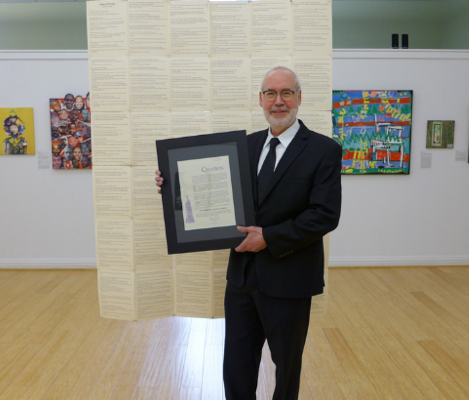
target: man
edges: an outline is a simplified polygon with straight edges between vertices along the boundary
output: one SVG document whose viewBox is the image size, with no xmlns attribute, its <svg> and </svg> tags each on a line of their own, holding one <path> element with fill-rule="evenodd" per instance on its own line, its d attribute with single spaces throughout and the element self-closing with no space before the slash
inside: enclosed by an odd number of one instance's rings
<svg viewBox="0 0 469 400">
<path fill-rule="evenodd" d="M 89 140 L 91 137 L 91 128 L 89 123 L 84 123 L 83 121 L 79 121 L 77 127 L 78 132 L 80 132 L 85 140 Z"/>
<path fill-rule="evenodd" d="M 60 119 L 58 113 L 56 111 L 52 111 L 51 114 L 51 121 L 52 125 L 57 127 L 60 122 Z"/>
<path fill-rule="evenodd" d="M 73 109 L 74 105 L 75 99 L 73 95 L 69 93 L 64 97 L 64 101 L 63 101 L 65 109 L 70 112 Z"/>
<path fill-rule="evenodd" d="M 51 128 L 51 136 L 53 140 L 55 140 L 59 138 L 59 130 L 57 126 L 52 125 Z"/>
<path fill-rule="evenodd" d="M 72 165 L 74 169 L 83 169 L 82 164 L 81 166 L 82 151 L 80 147 L 75 147 L 74 149 L 73 147 L 72 160 Z"/>
<path fill-rule="evenodd" d="M 72 123 L 75 124 L 79 121 L 80 112 L 76 109 L 72 109 L 70 112 L 69 118 Z"/>
<path fill-rule="evenodd" d="M 256 396 L 258 373 L 263 344 L 267 339 L 276 370 L 276 388 L 272 400 L 293 400 L 298 398 L 302 356 L 307 334 L 312 296 L 322 293 L 324 284 L 324 269 L 323 236 L 337 227 L 340 215 L 341 195 L 340 171 L 341 167 L 341 147 L 331 139 L 311 131 L 296 117 L 301 100 L 300 81 L 294 72 L 284 67 L 275 67 L 264 76 L 258 101 L 271 128 L 247 136 L 257 226 L 238 227 L 239 231 L 248 233 L 246 239 L 231 252 L 228 267 L 225 300 L 226 333 L 223 375 L 227 400 L 254 400 Z M 157 171 L 156 185 L 161 186 L 164 182 Z"/>
<path fill-rule="evenodd" d="M 50 105 L 51 111 L 55 111 L 56 112 L 60 111 L 62 107 L 58 99 L 50 99 Z"/>
<path fill-rule="evenodd" d="M 52 168 L 55 169 L 62 169 L 63 167 L 63 159 L 61 157 L 52 155 Z"/>
<path fill-rule="evenodd" d="M 83 155 L 81 160 L 81 164 L 83 169 L 91 169 L 91 161 L 89 157 L 84 155 Z"/>
<path fill-rule="evenodd" d="M 83 107 L 81 111 L 82 121 L 85 122 L 90 122 L 90 113 L 87 108 Z"/>
<path fill-rule="evenodd" d="M 54 157 L 59 157 L 61 154 L 62 149 L 59 142 L 55 140 L 52 140 L 52 153 Z"/>
<path fill-rule="evenodd" d="M 65 109 L 63 109 L 58 113 L 60 121 L 68 121 L 69 119 L 69 112 Z"/>
<path fill-rule="evenodd" d="M 85 142 L 81 142 L 83 143 L 80 143 L 80 147 L 82 151 L 83 157 L 91 157 L 90 151 L 91 151 L 89 143 Z"/>
<path fill-rule="evenodd" d="M 64 157 L 66 161 L 72 161 L 73 153 L 73 147 L 69 146 L 66 146 L 64 150 Z"/>
</svg>

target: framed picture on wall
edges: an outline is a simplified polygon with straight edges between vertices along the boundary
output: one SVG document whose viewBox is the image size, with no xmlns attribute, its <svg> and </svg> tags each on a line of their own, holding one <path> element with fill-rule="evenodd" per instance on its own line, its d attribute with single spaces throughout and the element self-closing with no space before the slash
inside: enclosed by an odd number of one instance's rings
<svg viewBox="0 0 469 400">
<path fill-rule="evenodd" d="M 410 153 L 412 118 L 412 90 L 335 90 L 333 94 L 332 114 L 333 124 L 332 138 L 341 145 L 343 150 L 342 161 L 342 174 L 350 175 L 381 174 L 410 174 Z"/>
<path fill-rule="evenodd" d="M 436 121 L 428 121 L 427 125 L 426 148 L 452 149 L 454 145 L 454 135 L 455 121 L 441 120 Z"/>
<path fill-rule="evenodd" d="M 90 99 L 89 93 L 85 96 L 68 93 L 62 98 L 56 98 L 50 99 L 50 119 L 52 162 L 53 170 L 92 169 L 91 128 L 91 122 Z"/>
<path fill-rule="evenodd" d="M 0 135 L 1 139 L 0 155 L 35 155 L 35 149 L 34 123 L 33 112 L 33 108 L 0 108 L 0 119 L 3 123 L 3 130 Z"/>
</svg>

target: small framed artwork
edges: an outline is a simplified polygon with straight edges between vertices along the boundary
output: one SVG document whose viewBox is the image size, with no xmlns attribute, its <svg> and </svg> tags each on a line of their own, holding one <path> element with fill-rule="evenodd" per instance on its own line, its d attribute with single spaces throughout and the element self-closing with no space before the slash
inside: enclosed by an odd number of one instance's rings
<svg viewBox="0 0 469 400">
<path fill-rule="evenodd" d="M 441 120 L 436 121 L 427 121 L 427 127 L 426 148 L 439 148 L 452 149 L 454 146 L 454 135 L 455 121 Z"/>
<path fill-rule="evenodd" d="M 0 155 L 35 155 L 35 149 L 34 123 L 33 112 L 33 108 L 0 108 L 0 120 L 3 121 L 3 132 L 0 134 L 2 142 L 2 146 L 0 148 Z"/>
</svg>

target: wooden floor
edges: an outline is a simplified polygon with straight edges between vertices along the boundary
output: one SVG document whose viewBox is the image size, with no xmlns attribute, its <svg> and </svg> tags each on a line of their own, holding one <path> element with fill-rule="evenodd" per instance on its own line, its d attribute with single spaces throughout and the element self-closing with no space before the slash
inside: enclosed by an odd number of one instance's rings
<svg viewBox="0 0 469 400">
<path fill-rule="evenodd" d="M 95 271 L 5 271 L 0 271 L 0 400 L 115 400 L 224 399 L 221 370 L 224 329 L 223 320 L 208 320 L 175 317 L 138 323 L 103 319 L 99 317 Z M 301 389 L 301 399 L 408 400 L 431 399 L 469 400 L 469 267 L 434 267 L 430 268 L 363 268 L 330 270 L 328 317 L 312 319 L 305 353 Z M 271 398 L 274 381 L 274 368 L 266 347 L 259 377 L 258 399 L 266 400 Z"/>
</svg>

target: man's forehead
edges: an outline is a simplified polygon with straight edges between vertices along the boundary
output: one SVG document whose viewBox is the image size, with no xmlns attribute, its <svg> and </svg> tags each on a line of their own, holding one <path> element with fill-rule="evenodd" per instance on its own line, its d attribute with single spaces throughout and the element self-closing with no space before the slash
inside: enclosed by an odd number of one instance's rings
<svg viewBox="0 0 469 400">
<path fill-rule="evenodd" d="M 267 88 L 269 84 L 270 85 L 281 83 L 293 86 L 295 85 L 295 76 L 290 71 L 286 70 L 274 70 L 269 73 L 265 78 L 264 83 L 264 87 Z"/>
</svg>

